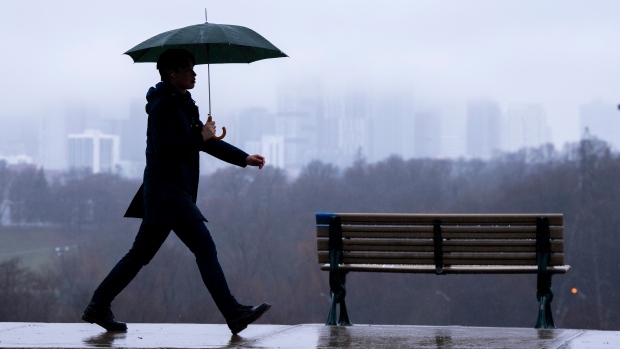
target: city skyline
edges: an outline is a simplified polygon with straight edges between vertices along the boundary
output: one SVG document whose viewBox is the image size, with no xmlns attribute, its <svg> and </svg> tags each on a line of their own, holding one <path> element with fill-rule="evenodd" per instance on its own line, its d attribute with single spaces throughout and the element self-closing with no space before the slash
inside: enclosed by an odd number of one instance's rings
<svg viewBox="0 0 620 349">
<path fill-rule="evenodd" d="M 502 153 L 550 143 L 552 128 L 548 125 L 545 107 L 534 103 L 502 105 L 491 99 L 472 99 L 465 105 L 440 106 L 416 105 L 413 97 L 407 94 L 393 95 L 371 95 L 361 90 L 327 91 L 320 84 L 308 83 L 300 85 L 288 85 L 279 87 L 277 107 L 271 110 L 264 106 L 256 106 L 239 110 L 231 115 L 226 125 L 230 131 L 227 140 L 250 152 L 258 152 L 267 156 L 268 164 L 284 169 L 294 178 L 311 160 L 320 160 L 343 168 L 349 166 L 360 155 L 370 162 L 377 162 L 393 155 L 409 158 L 478 158 L 486 160 Z M 67 170 L 78 167 L 85 167 L 83 163 L 92 163 L 91 169 L 94 173 L 110 171 L 134 178 L 140 177 L 143 168 L 146 116 L 140 103 L 135 101 L 128 106 L 127 119 L 115 119 L 94 113 L 86 106 L 68 106 L 62 122 L 52 121 L 44 117 L 40 119 L 36 140 L 26 131 L 31 120 L 22 120 L 9 131 L 11 138 L 5 133 L 0 141 L 0 158 L 12 163 L 28 163 L 51 170 Z M 580 105 L 580 129 L 589 128 L 590 134 L 606 141 L 614 148 L 618 143 L 619 134 L 613 132 L 620 124 L 614 120 L 613 105 L 598 100 Z M 101 155 L 90 146 L 87 150 L 75 148 L 75 138 L 94 139 L 93 134 L 115 139 L 116 148 L 113 162 L 102 163 L 92 162 Z M 203 157 L 204 169 L 207 173 L 222 167 L 217 161 Z M 85 160 L 78 166 L 74 156 L 79 152 Z"/>
</svg>

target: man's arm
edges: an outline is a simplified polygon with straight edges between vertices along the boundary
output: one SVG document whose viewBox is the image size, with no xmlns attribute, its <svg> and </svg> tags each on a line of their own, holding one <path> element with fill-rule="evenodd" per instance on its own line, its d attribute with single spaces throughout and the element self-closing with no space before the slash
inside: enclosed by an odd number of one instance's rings
<svg viewBox="0 0 620 349">
<path fill-rule="evenodd" d="M 249 164 L 245 161 L 249 156 L 247 153 L 226 142 L 222 140 L 216 140 L 212 138 L 204 142 L 201 150 L 223 161 L 242 167 L 245 167 Z"/>
</svg>

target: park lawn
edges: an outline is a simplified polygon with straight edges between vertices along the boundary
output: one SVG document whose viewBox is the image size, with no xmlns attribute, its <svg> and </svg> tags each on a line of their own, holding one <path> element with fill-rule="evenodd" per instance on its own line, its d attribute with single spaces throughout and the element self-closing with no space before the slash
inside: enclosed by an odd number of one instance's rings
<svg viewBox="0 0 620 349">
<path fill-rule="evenodd" d="M 62 227 L 46 226 L 4 226 L 0 228 L 0 263 L 18 257 L 21 261 L 22 265 L 35 269 L 54 264 L 54 259 L 58 258 L 64 254 L 75 253 L 82 242 L 86 240 L 84 236 L 76 236 L 76 234 L 69 234 Z"/>
</svg>

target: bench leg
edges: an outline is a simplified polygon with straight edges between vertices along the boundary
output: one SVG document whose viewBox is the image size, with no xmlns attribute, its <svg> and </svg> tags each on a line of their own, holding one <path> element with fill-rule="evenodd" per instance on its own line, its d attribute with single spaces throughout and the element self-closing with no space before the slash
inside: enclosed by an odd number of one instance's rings
<svg viewBox="0 0 620 349">
<path fill-rule="evenodd" d="M 336 305 L 337 301 L 336 298 L 336 294 L 333 292 L 331 292 L 331 303 L 329 312 L 327 320 L 325 325 L 328 326 L 336 326 L 337 324 Z"/>
<path fill-rule="evenodd" d="M 539 309 L 537 322 L 535 328 L 541 328 L 546 329 L 551 328 L 555 328 L 550 304 L 553 299 L 553 294 L 551 284 L 551 280 L 552 274 L 549 273 L 547 268 L 549 263 L 551 243 L 550 241 L 549 220 L 545 217 L 538 217 L 536 223 L 537 230 L 536 239 L 536 253 L 538 270 L 537 277 L 537 298 L 539 302 Z"/>
<path fill-rule="evenodd" d="M 352 326 L 352 325 L 349 319 L 345 301 L 346 291 L 346 289 L 341 300 L 340 301 L 340 315 L 338 323 L 338 325 L 343 326 Z M 341 276 L 342 285 L 344 290 L 346 287 L 346 273 L 343 273 Z"/>
<path fill-rule="evenodd" d="M 535 328 L 540 329 L 538 328 L 547 329 L 555 329 L 556 327 L 554 324 L 550 303 L 553 297 L 552 295 L 545 295 L 539 298 L 539 310 L 538 319 Z"/>
<path fill-rule="evenodd" d="M 331 217 L 329 220 L 329 248 L 330 270 L 329 279 L 331 299 L 331 304 L 329 314 L 326 323 L 327 326 L 334 326 L 337 324 L 343 326 L 351 326 L 349 319 L 345 301 L 346 293 L 346 276 L 347 272 L 341 272 L 338 267 L 342 260 L 343 251 L 342 240 L 341 222 L 339 217 Z M 336 304 L 340 302 L 340 318 L 336 323 Z"/>
<path fill-rule="evenodd" d="M 339 326 L 352 326 L 352 325 L 349 319 L 344 298 L 340 303 L 340 317 L 338 323 Z"/>
<path fill-rule="evenodd" d="M 326 326 L 334 326 L 338 325 L 343 326 L 352 326 L 349 319 L 345 301 L 346 293 L 346 273 L 337 272 L 330 276 L 335 279 L 330 280 L 331 288 L 331 303 L 327 321 L 326 322 Z M 340 306 L 340 317 L 337 322 L 336 306 L 339 302 Z"/>
<path fill-rule="evenodd" d="M 535 328 L 550 329 L 555 329 L 556 327 L 553 320 L 551 308 L 551 304 L 550 304 L 553 299 L 553 294 L 551 286 L 551 275 L 541 275 L 538 281 L 538 285 L 537 298 L 539 302 L 539 306 L 538 317 L 537 322 Z"/>
</svg>

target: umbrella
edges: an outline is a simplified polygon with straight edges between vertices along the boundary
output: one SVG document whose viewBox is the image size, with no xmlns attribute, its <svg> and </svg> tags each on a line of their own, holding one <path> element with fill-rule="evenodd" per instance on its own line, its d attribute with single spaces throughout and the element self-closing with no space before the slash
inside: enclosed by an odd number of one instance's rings
<svg viewBox="0 0 620 349">
<path fill-rule="evenodd" d="M 135 63 L 146 62 L 156 62 L 163 51 L 174 48 L 184 49 L 192 53 L 196 60 L 195 65 L 208 64 L 208 72 L 209 110 L 208 123 L 211 119 L 210 64 L 239 63 L 249 63 L 264 59 L 288 56 L 259 34 L 248 28 L 241 26 L 204 22 L 206 23 L 194 25 L 168 31 L 157 35 L 137 45 L 124 53 L 131 57 Z M 226 130 L 222 128 L 223 134 L 215 139 L 220 139 L 225 136 Z"/>
</svg>

